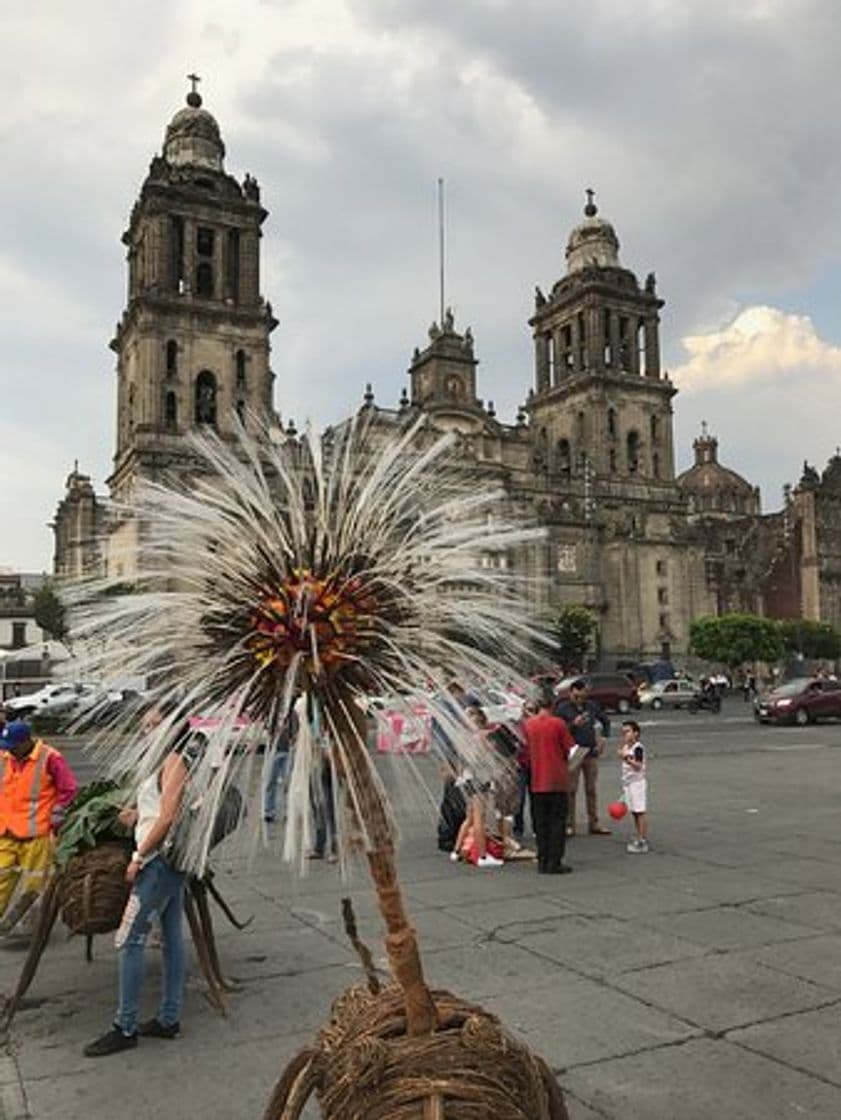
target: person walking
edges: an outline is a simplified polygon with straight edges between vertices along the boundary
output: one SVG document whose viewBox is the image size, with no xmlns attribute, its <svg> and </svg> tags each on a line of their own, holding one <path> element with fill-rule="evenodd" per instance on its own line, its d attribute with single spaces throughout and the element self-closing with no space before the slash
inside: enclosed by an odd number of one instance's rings
<svg viewBox="0 0 841 1120">
<path fill-rule="evenodd" d="M 632 854 L 648 853 L 646 751 L 640 737 L 640 726 L 635 720 L 628 720 L 622 723 L 622 742 L 618 752 L 622 765 L 622 776 L 623 798 L 633 818 L 636 832 L 635 838 L 627 844 L 627 851 Z"/>
<path fill-rule="evenodd" d="M 0 920 L 0 935 L 11 932 L 43 892 L 51 868 L 54 849 L 54 838 L 66 809 L 77 793 L 77 782 L 63 755 L 43 741 L 33 737 L 29 724 L 22 720 L 10 720 L 0 733 Z M 9 906 L 18 883 L 20 889 L 14 904 Z"/>
<path fill-rule="evenodd" d="M 119 1002 L 114 1022 L 107 1032 L 84 1047 L 83 1052 L 88 1058 L 106 1056 L 137 1046 L 138 1036 L 174 1040 L 179 1034 L 185 979 L 185 958 L 182 926 L 183 894 L 186 875 L 168 862 L 163 853 L 166 839 L 179 815 L 189 772 L 198 760 L 201 745 L 186 723 L 176 734 L 173 746 L 158 770 L 143 781 L 138 788 L 136 806 L 124 809 L 119 816 L 123 825 L 134 826 L 135 849 L 125 875 L 131 891 L 115 941 L 119 954 Z M 153 916 L 160 922 L 163 955 L 161 1000 L 156 1018 L 138 1024 L 145 946 Z M 156 708 L 147 714 L 146 727 L 150 730 L 162 720 L 164 712 Z"/>
<path fill-rule="evenodd" d="M 591 835 L 611 835 L 611 830 L 599 824 L 597 795 L 598 761 L 605 748 L 604 739 L 609 735 L 610 723 L 600 706 L 588 698 L 588 687 L 585 680 L 579 678 L 570 685 L 569 700 L 561 700 L 556 705 L 554 711 L 567 725 L 576 743 L 587 751 L 586 756 L 571 778 L 569 792 L 569 812 L 566 836 L 574 836 L 576 829 L 576 796 L 580 777 L 583 772 L 588 822 L 588 830 Z M 601 735 L 597 731 L 597 724 L 601 729 Z"/>
<path fill-rule="evenodd" d="M 531 813 L 537 844 L 538 872 L 544 874 L 564 874 L 572 870 L 563 860 L 565 849 L 565 831 L 568 797 L 567 789 L 569 780 L 567 760 L 575 741 L 565 722 L 552 712 L 553 696 L 548 694 L 541 698 L 537 714 L 528 718 L 524 724 L 527 763 L 530 777 L 530 795 Z"/>
</svg>

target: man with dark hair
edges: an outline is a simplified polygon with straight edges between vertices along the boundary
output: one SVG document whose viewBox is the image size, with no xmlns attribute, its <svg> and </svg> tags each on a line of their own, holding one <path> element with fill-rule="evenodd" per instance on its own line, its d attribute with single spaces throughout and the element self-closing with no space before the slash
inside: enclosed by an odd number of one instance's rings
<svg viewBox="0 0 841 1120">
<path fill-rule="evenodd" d="M 567 758 L 575 742 L 564 721 L 552 714 L 553 698 L 550 693 L 540 698 L 538 713 L 524 722 L 525 750 L 530 777 L 531 814 L 536 837 L 539 874 L 561 874 L 571 872 L 571 868 L 563 863 L 567 806 L 568 767 Z"/>
<path fill-rule="evenodd" d="M 609 734 L 610 727 L 609 720 L 598 704 L 588 698 L 588 686 L 586 680 L 580 679 L 573 682 L 570 687 L 569 699 L 559 701 L 555 707 L 555 714 L 566 723 L 576 743 L 588 752 L 580 766 L 573 771 L 570 783 L 568 824 L 566 830 L 568 836 L 574 835 L 576 818 L 575 807 L 579 777 L 583 771 L 589 831 L 591 835 L 610 835 L 611 830 L 600 826 L 598 818 L 597 794 L 598 760 L 605 748 L 604 738 Z M 597 733 L 596 724 L 601 727 L 601 734 Z"/>
</svg>

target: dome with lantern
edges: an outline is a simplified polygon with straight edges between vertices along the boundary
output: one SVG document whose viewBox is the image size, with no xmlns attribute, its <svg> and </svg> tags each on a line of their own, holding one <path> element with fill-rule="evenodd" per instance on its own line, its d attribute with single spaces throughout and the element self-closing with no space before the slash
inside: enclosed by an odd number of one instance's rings
<svg viewBox="0 0 841 1120">
<path fill-rule="evenodd" d="M 676 478 L 677 485 L 688 500 L 690 512 L 695 513 L 730 515 L 745 515 L 761 513 L 759 490 L 736 472 L 718 462 L 718 440 L 708 432 L 707 425 L 703 421 L 701 434 L 694 442 L 695 464 Z"/>
<path fill-rule="evenodd" d="M 202 99 L 195 87 L 198 78 L 191 76 L 193 88 L 186 98 L 186 107 L 176 112 L 167 126 L 163 148 L 163 159 L 172 166 L 196 167 L 220 172 L 224 170 L 225 148 L 218 123 L 212 114 L 202 107 Z"/>
<path fill-rule="evenodd" d="M 586 192 L 588 200 L 584 210 L 585 219 L 572 230 L 568 240 L 566 255 L 568 273 L 573 273 L 591 267 L 621 267 L 618 254 L 621 245 L 612 223 L 600 216 L 595 202 L 593 189 Z"/>
</svg>

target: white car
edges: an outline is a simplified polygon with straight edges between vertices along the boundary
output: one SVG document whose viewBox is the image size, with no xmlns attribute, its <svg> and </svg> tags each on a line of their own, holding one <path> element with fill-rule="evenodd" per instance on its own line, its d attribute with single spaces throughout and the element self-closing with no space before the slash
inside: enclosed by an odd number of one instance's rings
<svg viewBox="0 0 841 1120">
<path fill-rule="evenodd" d="M 7 699 L 4 703 L 5 710 L 11 718 L 28 718 L 35 714 L 50 715 L 68 715 L 78 713 L 99 702 L 105 697 L 100 686 L 89 682 L 63 682 L 61 683 L 48 685 L 33 693 Z"/>
<path fill-rule="evenodd" d="M 524 701 L 522 697 L 516 694 L 493 688 L 487 688 L 482 695 L 484 711 L 490 723 L 516 723 L 521 719 Z"/>
</svg>

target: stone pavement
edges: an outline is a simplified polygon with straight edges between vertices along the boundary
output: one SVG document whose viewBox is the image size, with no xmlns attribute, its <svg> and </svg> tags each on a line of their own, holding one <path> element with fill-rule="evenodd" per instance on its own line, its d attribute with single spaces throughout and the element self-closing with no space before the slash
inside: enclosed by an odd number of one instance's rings
<svg viewBox="0 0 841 1120">
<path fill-rule="evenodd" d="M 485 1005 L 550 1062 L 566 1092 L 571 1120 L 767 1120 L 841 1118 L 841 829 L 839 823 L 841 728 L 758 729 L 738 714 L 728 720 L 687 723 L 675 715 L 652 731 L 652 854 L 627 856 L 623 836 L 574 839 L 567 853 L 576 873 L 565 877 L 539 877 L 528 863 L 481 871 L 455 866 L 434 850 L 432 821 L 415 816 L 406 821 L 400 859 L 404 886 L 420 934 L 428 979 Z M 366 879 L 359 869 L 347 888 L 330 865 L 314 863 L 307 879 L 295 881 L 270 852 L 261 852 L 250 871 L 240 857 L 222 854 L 217 871 L 224 895 L 254 923 L 240 934 L 218 917 L 222 963 L 243 985 L 223 1019 L 207 1006 L 195 968 L 191 972 L 183 1036 L 175 1043 L 146 1040 L 133 1052 L 95 1061 L 81 1057 L 81 1045 L 107 1027 L 115 1000 L 115 960 L 109 937 L 98 939 L 93 964 L 85 964 L 83 946 L 56 931 L 0 1064 L 0 1116 L 5 1120 L 146 1120 L 179 1117 L 219 1120 L 260 1119 L 273 1083 L 289 1058 L 324 1023 L 332 998 L 362 973 L 341 929 L 339 899 L 352 894 L 363 937 L 381 958 L 380 931 Z M 0 981 L 7 992 L 16 978 L 22 953 L 0 948 Z M 153 1012 L 159 960 L 150 950 L 146 995 Z M 616 790 L 616 763 L 608 761 L 602 783 L 605 800 Z"/>
</svg>

